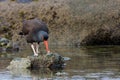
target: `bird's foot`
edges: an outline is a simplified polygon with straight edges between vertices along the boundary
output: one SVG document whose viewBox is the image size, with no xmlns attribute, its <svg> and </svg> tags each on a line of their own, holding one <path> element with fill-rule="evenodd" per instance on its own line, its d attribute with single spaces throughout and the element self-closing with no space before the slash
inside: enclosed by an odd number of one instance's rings
<svg viewBox="0 0 120 80">
<path fill-rule="evenodd" d="M 52 52 L 48 51 L 47 50 L 47 54 L 50 54 Z"/>
<path fill-rule="evenodd" d="M 49 53 L 46 54 L 46 57 L 52 57 L 53 55 L 53 54 L 49 52 Z"/>
<path fill-rule="evenodd" d="M 39 54 L 35 54 L 33 55 L 37 57 L 38 55 Z"/>
</svg>

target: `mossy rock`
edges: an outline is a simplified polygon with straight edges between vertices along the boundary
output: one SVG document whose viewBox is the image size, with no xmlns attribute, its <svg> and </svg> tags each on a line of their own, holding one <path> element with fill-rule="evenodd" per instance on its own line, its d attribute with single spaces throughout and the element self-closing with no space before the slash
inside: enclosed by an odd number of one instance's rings
<svg viewBox="0 0 120 80">
<path fill-rule="evenodd" d="M 55 69 L 61 68 L 65 67 L 64 66 L 65 61 L 63 57 L 56 53 L 52 53 L 49 55 L 41 55 L 37 57 L 31 56 L 26 57 L 28 58 L 19 58 L 13 59 L 10 63 L 10 65 L 6 68 L 9 69 L 20 68 L 33 69 L 48 68 L 52 69 L 55 68 L 53 69 L 57 68 Z"/>
<path fill-rule="evenodd" d="M 49 55 L 43 55 L 36 57 L 29 57 L 29 58 L 31 62 L 31 66 L 30 67 L 31 69 L 36 68 L 43 68 L 41 67 L 48 68 L 62 68 L 63 67 L 65 62 L 63 57 L 56 53 L 52 53 Z"/>
<path fill-rule="evenodd" d="M 24 69 L 28 68 L 31 64 L 31 61 L 27 58 L 17 58 L 13 59 L 10 63 L 10 65 L 6 68 L 10 70 L 15 69 Z"/>
</svg>

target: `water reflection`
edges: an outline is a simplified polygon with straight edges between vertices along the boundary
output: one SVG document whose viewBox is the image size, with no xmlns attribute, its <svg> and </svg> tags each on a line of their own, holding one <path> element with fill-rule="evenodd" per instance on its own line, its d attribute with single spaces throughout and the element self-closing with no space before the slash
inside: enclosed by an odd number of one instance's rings
<svg viewBox="0 0 120 80">
<path fill-rule="evenodd" d="M 54 46 L 56 47 L 51 47 L 52 52 L 58 53 L 63 56 L 70 57 L 71 59 L 71 60 L 66 62 L 67 65 L 66 66 L 63 70 L 55 70 L 45 69 L 43 68 L 39 70 L 33 70 L 31 71 L 26 69 L 24 70 L 18 70 L 3 71 L 13 57 L 26 57 L 33 54 L 30 49 L 24 50 L 20 52 L 10 53 L 1 53 L 0 57 L 1 57 L 0 63 L 1 63 L 0 69 L 1 69 L 0 74 L 1 80 L 120 80 L 120 62 L 119 64 L 120 58 L 120 46 L 92 46 L 76 48 L 74 47 L 58 47 Z M 43 48 L 41 52 L 45 52 L 44 48 Z M 4 54 L 4 58 L 3 56 Z"/>
<path fill-rule="evenodd" d="M 13 77 L 14 75 L 14 78 L 19 77 L 23 79 L 26 78 L 30 78 L 27 80 L 31 79 L 29 80 L 33 79 L 31 80 L 38 80 L 50 78 L 53 76 L 53 72 L 47 68 L 43 68 L 39 70 L 35 70 L 21 69 L 16 69 L 10 70 L 10 73 Z"/>
</svg>

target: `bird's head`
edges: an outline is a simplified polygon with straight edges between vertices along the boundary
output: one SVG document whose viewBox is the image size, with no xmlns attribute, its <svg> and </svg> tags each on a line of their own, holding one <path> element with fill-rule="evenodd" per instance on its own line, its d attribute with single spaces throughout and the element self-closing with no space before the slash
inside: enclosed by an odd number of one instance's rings
<svg viewBox="0 0 120 80">
<path fill-rule="evenodd" d="M 43 31 L 39 31 L 39 37 L 42 38 L 42 41 L 47 40 L 48 40 L 49 37 L 47 32 Z"/>
</svg>

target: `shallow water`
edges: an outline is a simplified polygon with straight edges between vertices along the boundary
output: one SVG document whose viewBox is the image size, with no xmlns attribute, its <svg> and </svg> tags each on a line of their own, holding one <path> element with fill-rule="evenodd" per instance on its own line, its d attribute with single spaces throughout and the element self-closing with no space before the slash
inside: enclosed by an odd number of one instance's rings
<svg viewBox="0 0 120 80">
<path fill-rule="evenodd" d="M 33 55 L 30 49 L 21 50 L 20 52 L 1 52 L 0 55 L 0 80 L 120 80 L 120 46 L 99 46 L 79 47 L 79 48 L 74 47 L 58 46 L 60 47 L 53 46 L 51 47 L 50 47 L 53 53 L 58 53 L 63 56 L 72 58 L 71 59 L 71 60 L 66 62 L 66 66 L 64 69 L 60 70 L 50 70 L 45 68 L 45 69 L 43 68 L 39 70 L 32 70 L 32 71 L 25 69 L 19 69 L 21 70 L 16 69 L 9 71 L 10 70 L 6 70 L 6 68 L 9 64 L 9 62 L 13 59 L 11 58 L 20 57 L 26 57 L 30 55 Z M 40 50 L 43 54 L 45 52 L 44 48 Z"/>
</svg>

